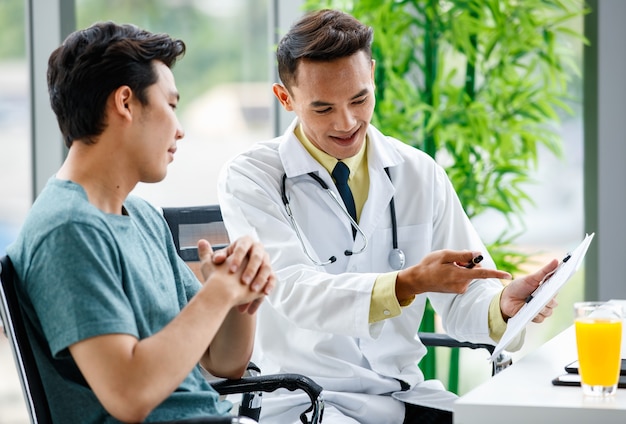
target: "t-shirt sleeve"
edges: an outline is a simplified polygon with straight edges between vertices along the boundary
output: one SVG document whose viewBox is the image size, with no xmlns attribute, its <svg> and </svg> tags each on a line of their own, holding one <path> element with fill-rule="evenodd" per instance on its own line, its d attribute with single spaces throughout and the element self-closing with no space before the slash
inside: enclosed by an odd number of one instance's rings
<svg viewBox="0 0 626 424">
<path fill-rule="evenodd" d="M 71 345 L 87 338 L 105 334 L 122 333 L 137 336 L 137 329 L 132 308 L 124 291 L 120 266 L 120 254 L 113 240 L 101 229 L 90 224 L 75 224 L 55 228 L 36 248 L 27 277 L 28 283 L 25 287 L 49 344 L 52 354 L 56 356 L 67 353 L 63 351 Z"/>
</svg>

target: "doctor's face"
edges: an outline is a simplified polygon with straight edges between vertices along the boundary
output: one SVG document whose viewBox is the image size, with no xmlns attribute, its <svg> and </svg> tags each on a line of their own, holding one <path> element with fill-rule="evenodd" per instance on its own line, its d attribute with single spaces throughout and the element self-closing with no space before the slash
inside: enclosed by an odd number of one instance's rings
<svg viewBox="0 0 626 424">
<path fill-rule="evenodd" d="M 365 140 L 366 131 L 372 116 L 375 103 L 373 74 L 374 70 L 374 61 L 369 59 L 364 52 L 360 51 L 351 56 L 333 60 L 328 62 L 318 62 L 303 60 L 299 63 L 296 74 L 296 83 L 288 90 L 280 84 L 275 84 L 273 89 L 276 96 L 286 110 L 295 112 L 301 122 L 304 133 L 317 148 L 338 159 L 345 159 L 358 153 Z"/>
</svg>

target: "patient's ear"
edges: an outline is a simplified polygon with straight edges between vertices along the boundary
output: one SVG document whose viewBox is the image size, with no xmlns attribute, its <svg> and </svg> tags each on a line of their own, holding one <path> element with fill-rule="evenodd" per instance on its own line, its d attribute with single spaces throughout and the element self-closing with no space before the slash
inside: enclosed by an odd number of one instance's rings
<svg viewBox="0 0 626 424">
<path fill-rule="evenodd" d="M 109 99 L 111 103 L 112 113 L 115 113 L 122 117 L 128 119 L 132 119 L 132 112 L 131 103 L 135 98 L 132 89 L 128 86 L 120 86 L 112 93 Z"/>
</svg>

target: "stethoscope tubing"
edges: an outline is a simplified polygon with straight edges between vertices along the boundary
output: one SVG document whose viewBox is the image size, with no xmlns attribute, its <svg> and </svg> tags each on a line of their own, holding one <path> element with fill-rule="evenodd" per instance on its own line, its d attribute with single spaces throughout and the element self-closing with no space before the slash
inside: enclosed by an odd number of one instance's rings
<svg viewBox="0 0 626 424">
<path fill-rule="evenodd" d="M 368 239 L 358 224 L 347 211 L 344 204 L 340 202 L 336 195 L 324 181 L 320 176 L 313 172 L 307 174 L 320 185 L 323 190 L 327 192 L 332 199 L 345 214 L 353 227 L 363 240 L 363 246 L 357 251 L 344 250 L 344 255 L 349 256 L 362 253 L 367 247 L 368 243 Z M 291 210 L 286 193 L 286 182 L 287 176 L 283 173 L 281 184 L 281 198 L 291 223 L 302 246 L 304 252 L 307 256 L 315 265 L 322 266 L 328 265 L 334 263 L 338 259 L 332 255 L 327 261 L 321 262 L 313 258 L 310 254 L 307 249 L 296 221 Z M 405 256 L 402 250 L 398 249 L 398 238 L 397 223 L 394 197 L 392 196 L 390 203 L 390 210 L 392 230 L 392 249 L 389 256 L 389 262 L 393 269 L 403 269 L 405 262 Z M 388 166 L 385 171 L 391 181 L 391 177 Z"/>
</svg>

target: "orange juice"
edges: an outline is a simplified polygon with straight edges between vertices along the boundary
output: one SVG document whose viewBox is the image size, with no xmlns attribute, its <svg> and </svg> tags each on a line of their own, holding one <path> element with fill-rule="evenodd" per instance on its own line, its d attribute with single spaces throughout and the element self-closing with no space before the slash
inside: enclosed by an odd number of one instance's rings
<svg viewBox="0 0 626 424">
<path fill-rule="evenodd" d="M 588 318 L 579 318 L 575 320 L 575 325 L 580 375 L 583 383 L 592 386 L 611 386 L 617 384 L 621 360 L 620 353 L 622 326 L 621 320 L 608 318 L 604 319 Z"/>
</svg>

